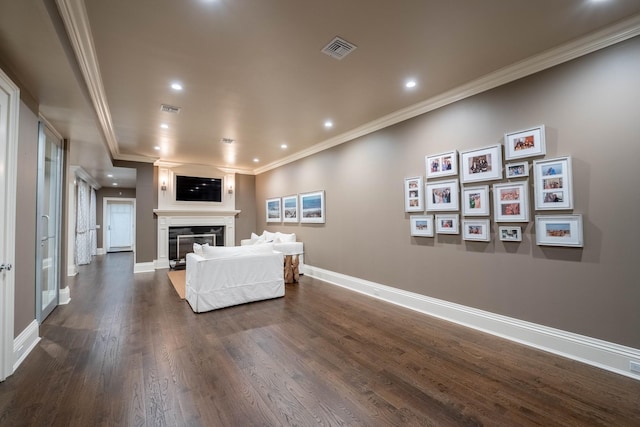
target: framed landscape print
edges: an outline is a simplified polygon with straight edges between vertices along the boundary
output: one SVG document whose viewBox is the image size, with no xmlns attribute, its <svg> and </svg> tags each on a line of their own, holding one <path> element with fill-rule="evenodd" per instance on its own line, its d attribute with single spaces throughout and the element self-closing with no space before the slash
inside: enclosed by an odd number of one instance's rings
<svg viewBox="0 0 640 427">
<path fill-rule="evenodd" d="M 505 164 L 505 172 L 506 178 L 511 179 L 515 178 L 528 177 L 529 175 L 529 165 L 527 161 L 522 161 L 524 162 L 511 163 Z"/>
<path fill-rule="evenodd" d="M 424 212 L 423 193 L 423 177 L 412 177 L 410 178 L 405 178 L 404 188 L 405 194 L 405 212 Z"/>
<path fill-rule="evenodd" d="M 464 183 L 482 181 L 496 180 L 502 178 L 502 145 L 493 146 L 461 152 L 460 157 L 461 181 Z"/>
<path fill-rule="evenodd" d="M 297 194 L 292 196 L 282 197 L 283 218 L 283 222 L 299 222 L 298 203 L 298 198 Z"/>
<path fill-rule="evenodd" d="M 325 195 L 323 190 L 315 192 L 300 194 L 300 222 L 305 223 L 325 223 Z"/>
<path fill-rule="evenodd" d="M 463 240 L 482 241 L 490 241 L 490 224 L 489 219 L 482 219 L 466 220 L 466 219 L 462 221 L 463 236 Z"/>
<path fill-rule="evenodd" d="M 535 220 L 536 242 L 539 245 L 557 246 L 578 247 L 583 247 L 583 230 L 582 215 L 577 214 L 571 215 L 536 215 Z"/>
<path fill-rule="evenodd" d="M 545 129 L 544 124 L 536 127 L 520 131 L 505 134 L 504 140 L 505 146 L 505 159 L 509 160 L 537 156 L 546 154 L 545 135 Z"/>
<path fill-rule="evenodd" d="M 274 198 L 272 199 L 266 199 L 266 223 L 273 222 L 282 222 L 281 213 L 281 198 Z"/>
<path fill-rule="evenodd" d="M 427 179 L 445 176 L 456 175 L 458 174 L 458 154 L 456 149 L 445 153 L 425 156 L 426 168 L 426 173 Z"/>
<path fill-rule="evenodd" d="M 573 209 L 572 177 L 572 167 L 571 156 L 541 160 L 536 160 L 533 164 L 535 184 L 534 188 L 535 194 L 535 210 L 544 210 Z"/>
<path fill-rule="evenodd" d="M 426 184 L 427 211 L 459 211 L 459 182 L 457 178 L 453 180 L 437 181 Z"/>
<path fill-rule="evenodd" d="M 411 236 L 422 237 L 434 237 L 434 230 L 433 215 L 410 215 L 411 231 Z"/>
<path fill-rule="evenodd" d="M 441 234 L 459 234 L 459 214 L 443 214 L 441 215 L 436 215 L 435 218 L 436 226 L 435 224 L 436 233 Z"/>
<path fill-rule="evenodd" d="M 486 216 L 490 215 L 489 192 L 489 185 L 482 185 L 484 186 L 463 187 L 462 192 L 462 212 L 464 216 Z"/>
<path fill-rule="evenodd" d="M 496 222 L 529 222 L 529 211 L 528 180 L 519 182 L 496 184 L 493 185 L 494 200 L 494 216 Z"/>
<path fill-rule="evenodd" d="M 522 242 L 522 230 L 520 226 L 500 226 L 498 234 L 501 241 L 516 242 Z"/>
</svg>

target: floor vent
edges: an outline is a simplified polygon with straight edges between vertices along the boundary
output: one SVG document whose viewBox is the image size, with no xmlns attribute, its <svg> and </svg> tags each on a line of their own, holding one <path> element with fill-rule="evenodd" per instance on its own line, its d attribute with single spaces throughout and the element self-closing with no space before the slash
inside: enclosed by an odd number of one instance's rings
<svg viewBox="0 0 640 427">
<path fill-rule="evenodd" d="M 181 108 L 165 104 L 161 104 L 161 111 L 164 112 L 175 114 L 178 114 L 181 110 Z"/>
<path fill-rule="evenodd" d="M 357 46 L 339 37 L 336 37 L 320 51 L 336 59 L 341 60 L 350 53 L 357 48 Z"/>
</svg>

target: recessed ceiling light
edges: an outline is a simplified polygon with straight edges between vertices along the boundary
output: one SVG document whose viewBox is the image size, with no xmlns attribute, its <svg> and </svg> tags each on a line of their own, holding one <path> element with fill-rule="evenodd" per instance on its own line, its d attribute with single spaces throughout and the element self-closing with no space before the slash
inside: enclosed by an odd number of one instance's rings
<svg viewBox="0 0 640 427">
<path fill-rule="evenodd" d="M 417 84 L 415 80 L 410 80 L 406 82 L 405 85 L 406 88 L 412 88 L 416 87 Z"/>
<path fill-rule="evenodd" d="M 107 174 L 108 179 L 109 178 L 112 178 L 113 176 L 113 174 Z"/>
<path fill-rule="evenodd" d="M 158 151 L 162 148 L 160 146 L 156 146 L 153 148 L 157 151 Z"/>
<path fill-rule="evenodd" d="M 114 186 L 118 186 L 118 183 L 115 183 L 115 182 L 111 185 Z"/>
<path fill-rule="evenodd" d="M 178 82 L 173 82 L 171 85 L 172 90 L 181 91 L 183 88 L 182 84 Z"/>
<path fill-rule="evenodd" d="M 285 149 L 288 148 L 287 144 L 281 144 L 281 149 Z"/>
<path fill-rule="evenodd" d="M 165 123 L 163 123 L 159 126 L 164 129 L 168 129 L 169 127 L 169 125 Z"/>
<path fill-rule="evenodd" d="M 253 161 L 254 162 L 256 163 L 260 161 L 259 160 L 258 158 L 254 158 Z"/>
<path fill-rule="evenodd" d="M 325 128 L 329 128 L 333 127 L 333 125 L 332 121 L 328 120 L 326 122 L 325 120 L 324 126 Z"/>
</svg>

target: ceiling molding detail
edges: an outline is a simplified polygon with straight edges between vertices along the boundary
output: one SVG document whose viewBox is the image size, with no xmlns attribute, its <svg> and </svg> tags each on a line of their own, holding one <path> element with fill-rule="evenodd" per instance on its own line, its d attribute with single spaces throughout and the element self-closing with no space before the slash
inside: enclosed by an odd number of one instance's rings
<svg viewBox="0 0 640 427">
<path fill-rule="evenodd" d="M 84 78 L 85 82 L 106 142 L 112 158 L 122 160 L 119 153 L 119 149 L 103 84 L 88 17 L 83 0 L 56 0 L 59 12 L 65 26 L 69 40 L 74 51 L 78 65 Z"/>
<path fill-rule="evenodd" d="M 621 42 L 634 37 L 640 35 L 640 13 L 632 17 L 588 35 L 500 69 L 485 76 L 426 100 L 382 117 L 352 130 L 329 139 L 279 160 L 253 170 L 255 176 L 320 152 L 406 120 L 503 85 Z"/>
<path fill-rule="evenodd" d="M 71 174 L 77 178 L 81 179 L 88 183 L 92 187 L 96 190 L 98 190 L 103 187 L 84 169 L 80 166 L 74 165 L 70 165 L 69 168 Z"/>
</svg>

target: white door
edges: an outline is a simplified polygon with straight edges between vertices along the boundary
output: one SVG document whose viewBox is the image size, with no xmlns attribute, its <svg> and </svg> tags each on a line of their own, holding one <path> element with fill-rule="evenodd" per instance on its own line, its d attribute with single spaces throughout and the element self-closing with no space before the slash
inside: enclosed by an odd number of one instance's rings
<svg viewBox="0 0 640 427">
<path fill-rule="evenodd" d="M 134 221 L 134 203 L 130 200 L 111 200 L 105 199 L 106 213 L 106 252 L 133 251 Z"/>
<path fill-rule="evenodd" d="M 13 373 L 14 297 L 14 286 L 15 278 L 12 266 L 14 262 L 15 248 L 16 171 L 17 155 L 19 99 L 19 90 L 0 69 L 0 382 Z"/>
</svg>

